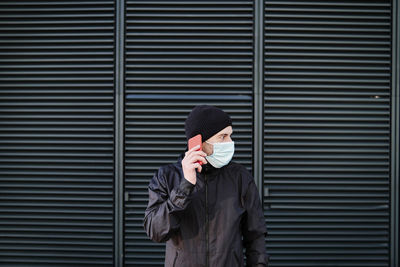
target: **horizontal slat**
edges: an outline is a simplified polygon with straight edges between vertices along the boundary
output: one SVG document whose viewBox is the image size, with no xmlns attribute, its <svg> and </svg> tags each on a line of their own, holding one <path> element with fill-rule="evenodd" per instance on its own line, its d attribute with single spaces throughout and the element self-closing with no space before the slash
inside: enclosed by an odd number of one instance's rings
<svg viewBox="0 0 400 267">
<path fill-rule="evenodd" d="M 253 1 L 127 1 L 126 90 L 127 95 L 126 108 L 126 180 L 125 188 L 129 195 L 129 200 L 126 204 L 125 266 L 164 266 L 164 245 L 158 246 L 150 241 L 144 232 L 142 220 L 148 197 L 147 189 L 149 181 L 159 166 L 176 161 L 178 155 L 183 152 L 186 146 L 184 132 L 184 122 L 192 107 L 198 104 L 208 104 L 220 106 L 233 117 L 234 138 L 239 144 L 236 148 L 235 159 L 251 169 L 252 125 L 253 39 Z M 160 137 L 161 131 L 166 138 Z M 239 99 L 239 94 L 246 97 Z"/>
<path fill-rule="evenodd" d="M 35 1 L 4 1 L 0 2 L 0 32 L 3 37 L 0 41 L 0 69 L 1 90 L 0 95 L 0 212 L 0 266 L 113 266 L 113 215 L 114 211 L 113 184 L 113 163 L 114 101 L 113 95 L 114 73 L 114 1 L 73 1 L 55 2 Z"/>
<path fill-rule="evenodd" d="M 275 264 L 281 266 L 388 266 L 389 252 L 389 192 L 390 90 L 390 60 L 391 56 L 390 39 L 390 1 L 377 2 L 363 1 L 265 1 L 264 86 L 264 206 L 268 230 L 267 247 Z"/>
</svg>

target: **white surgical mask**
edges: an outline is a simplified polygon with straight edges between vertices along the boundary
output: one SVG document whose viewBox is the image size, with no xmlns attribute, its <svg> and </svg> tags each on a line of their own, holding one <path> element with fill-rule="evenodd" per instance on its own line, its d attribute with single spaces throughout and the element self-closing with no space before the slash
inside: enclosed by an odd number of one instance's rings
<svg viewBox="0 0 400 267">
<path fill-rule="evenodd" d="M 232 141 L 230 142 L 214 143 L 213 146 L 213 154 L 206 156 L 206 160 L 213 166 L 216 168 L 220 168 L 228 164 L 231 160 L 233 156 L 234 152 L 234 142 Z M 206 141 L 204 141 L 210 144 L 212 144 Z"/>
</svg>

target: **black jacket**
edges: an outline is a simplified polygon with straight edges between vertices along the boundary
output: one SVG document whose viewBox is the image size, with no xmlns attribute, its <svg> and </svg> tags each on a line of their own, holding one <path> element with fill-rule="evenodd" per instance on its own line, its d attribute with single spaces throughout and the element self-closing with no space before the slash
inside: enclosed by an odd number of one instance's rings
<svg viewBox="0 0 400 267">
<path fill-rule="evenodd" d="M 184 178 L 181 163 L 184 154 L 182 154 L 176 163 L 163 166 L 156 172 L 149 185 L 149 199 L 148 206 L 145 212 L 144 227 L 148 236 L 155 242 L 166 242 L 165 267 L 198 267 L 202 266 L 211 267 L 229 267 L 244 266 L 243 248 L 246 248 L 246 258 L 247 266 L 268 266 L 268 255 L 265 248 L 266 227 L 258 191 L 252 176 L 245 167 L 232 161 L 227 165 L 218 169 L 213 167 L 209 164 L 203 165 L 202 173 L 197 173 L 197 181 L 194 186 Z"/>
</svg>

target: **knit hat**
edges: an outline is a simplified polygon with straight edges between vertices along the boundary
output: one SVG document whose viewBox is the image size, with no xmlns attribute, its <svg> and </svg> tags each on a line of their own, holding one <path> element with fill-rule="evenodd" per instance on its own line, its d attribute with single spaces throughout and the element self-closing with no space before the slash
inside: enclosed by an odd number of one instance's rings
<svg viewBox="0 0 400 267">
<path fill-rule="evenodd" d="M 204 105 L 198 105 L 193 108 L 191 112 L 188 116 L 185 122 L 185 132 L 187 140 L 197 135 L 197 134 L 201 134 L 203 142 L 207 140 L 214 135 L 225 128 L 232 125 L 232 121 L 229 115 L 221 109 L 214 106 Z"/>
</svg>

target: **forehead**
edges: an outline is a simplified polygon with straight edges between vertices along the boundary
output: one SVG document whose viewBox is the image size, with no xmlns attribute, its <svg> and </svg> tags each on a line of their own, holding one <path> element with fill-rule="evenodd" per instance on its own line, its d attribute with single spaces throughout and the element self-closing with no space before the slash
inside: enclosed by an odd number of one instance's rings
<svg viewBox="0 0 400 267">
<path fill-rule="evenodd" d="M 229 126 L 223 129 L 219 132 L 213 136 L 216 136 L 224 134 L 232 134 L 233 130 L 232 126 Z"/>
</svg>

